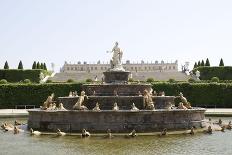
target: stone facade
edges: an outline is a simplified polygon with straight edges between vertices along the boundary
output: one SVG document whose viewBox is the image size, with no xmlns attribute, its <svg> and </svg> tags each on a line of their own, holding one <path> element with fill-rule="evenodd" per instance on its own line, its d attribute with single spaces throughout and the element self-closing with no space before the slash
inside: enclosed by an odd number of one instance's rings
<svg viewBox="0 0 232 155">
<path fill-rule="evenodd" d="M 177 59 L 174 63 L 166 63 L 163 61 L 160 62 L 156 61 L 153 63 L 146 63 L 143 61 L 140 62 L 142 63 L 130 63 L 130 61 L 128 59 L 123 65 L 123 66 L 126 71 L 135 72 L 145 72 L 143 71 L 150 72 L 178 72 L 178 63 Z M 65 63 L 61 69 L 60 72 L 69 73 L 79 73 L 83 72 L 92 73 L 101 73 L 109 69 L 110 68 L 110 64 L 108 63 L 102 63 L 99 61 L 96 63 L 88 63 L 86 62 L 82 63 L 79 61 L 78 63 L 74 64 L 65 62 Z"/>
</svg>

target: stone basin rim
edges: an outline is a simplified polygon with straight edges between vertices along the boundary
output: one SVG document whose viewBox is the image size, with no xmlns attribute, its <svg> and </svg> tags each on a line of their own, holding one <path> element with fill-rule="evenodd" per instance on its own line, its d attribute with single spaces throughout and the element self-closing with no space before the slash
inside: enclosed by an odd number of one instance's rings
<svg viewBox="0 0 232 155">
<path fill-rule="evenodd" d="M 87 113 L 91 112 L 92 113 L 101 113 L 99 112 L 112 113 L 139 113 L 143 112 L 148 113 L 167 112 L 193 112 L 202 111 L 206 111 L 206 109 L 204 108 L 195 108 L 193 109 L 186 109 L 188 110 L 182 109 L 174 109 L 170 110 L 164 109 L 148 110 L 130 111 L 132 110 L 120 110 L 116 111 L 112 110 L 102 110 L 98 111 L 88 110 L 46 110 L 34 109 L 26 110 L 29 112 L 45 112 L 49 113 L 64 112 L 72 112 Z"/>
</svg>

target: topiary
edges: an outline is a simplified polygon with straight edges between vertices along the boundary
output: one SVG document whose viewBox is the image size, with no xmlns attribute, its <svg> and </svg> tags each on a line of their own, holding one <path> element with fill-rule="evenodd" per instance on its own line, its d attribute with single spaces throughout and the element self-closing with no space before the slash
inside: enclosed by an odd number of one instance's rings
<svg viewBox="0 0 232 155">
<path fill-rule="evenodd" d="M 0 84 L 7 84 L 8 83 L 7 80 L 3 79 L 1 81 L 0 79 Z"/>
<path fill-rule="evenodd" d="M 52 83 L 52 79 L 51 81 L 50 79 L 45 82 L 47 83 Z"/>
<path fill-rule="evenodd" d="M 129 78 L 128 81 L 129 82 L 134 82 L 134 79 L 133 78 Z"/>
<path fill-rule="evenodd" d="M 188 80 L 189 83 L 194 83 L 195 81 L 195 79 L 191 78 L 189 79 Z"/>
<path fill-rule="evenodd" d="M 155 81 L 154 78 L 150 78 L 152 77 L 149 78 L 148 77 L 146 81 L 150 83 L 154 82 Z"/>
<path fill-rule="evenodd" d="M 211 82 L 219 82 L 219 78 L 217 77 L 212 77 L 211 80 Z"/>
<path fill-rule="evenodd" d="M 93 80 L 91 79 L 86 79 L 86 82 L 93 82 Z"/>
<path fill-rule="evenodd" d="M 168 80 L 168 82 L 173 83 L 177 82 L 176 81 L 175 79 L 171 78 Z"/>
<path fill-rule="evenodd" d="M 76 82 L 72 79 L 68 79 L 67 82 L 69 83 L 71 83 Z"/>
<path fill-rule="evenodd" d="M 32 82 L 28 79 L 24 79 L 26 80 L 23 80 L 23 83 L 28 84 Z"/>
</svg>

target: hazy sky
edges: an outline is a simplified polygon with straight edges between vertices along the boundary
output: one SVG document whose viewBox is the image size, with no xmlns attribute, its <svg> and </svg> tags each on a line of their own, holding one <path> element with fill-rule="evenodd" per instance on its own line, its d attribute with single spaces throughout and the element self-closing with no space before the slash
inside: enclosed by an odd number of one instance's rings
<svg viewBox="0 0 232 155">
<path fill-rule="evenodd" d="M 82 61 L 95 62 L 99 60 L 104 61 L 108 61 L 111 55 L 105 51 L 112 49 L 115 41 L 119 41 L 119 47 L 123 48 L 124 54 L 123 61 L 128 59 L 135 62 L 143 60 L 151 62 L 164 60 L 169 62 L 178 60 L 180 65 L 189 60 L 193 66 L 194 62 L 208 57 L 212 65 L 218 65 L 221 56 L 224 60 L 225 65 L 232 65 L 232 0 L 226 0 L 146 0 L 0 0 L 0 68 L 3 68 L 4 63 L 7 59 L 11 68 L 16 68 L 18 64 L 19 60 L 23 60 L 24 68 L 30 68 L 34 60 L 39 61 L 46 62 L 49 68 L 51 62 L 54 62 L 58 71 L 65 61 L 72 62 Z"/>
</svg>

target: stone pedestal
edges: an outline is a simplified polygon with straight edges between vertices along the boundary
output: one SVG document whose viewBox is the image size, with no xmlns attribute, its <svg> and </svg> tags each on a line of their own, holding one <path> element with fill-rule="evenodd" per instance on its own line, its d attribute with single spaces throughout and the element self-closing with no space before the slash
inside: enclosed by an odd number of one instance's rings
<svg viewBox="0 0 232 155">
<path fill-rule="evenodd" d="M 107 72 L 103 72 L 105 78 L 104 79 L 105 82 L 108 83 L 124 83 L 128 81 L 128 79 L 130 72 L 126 71 L 105 71 Z"/>
</svg>

